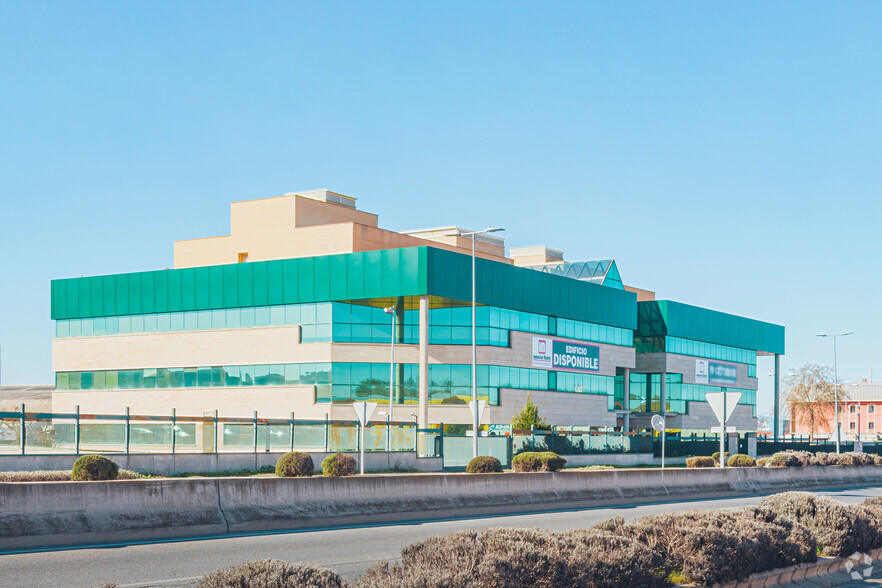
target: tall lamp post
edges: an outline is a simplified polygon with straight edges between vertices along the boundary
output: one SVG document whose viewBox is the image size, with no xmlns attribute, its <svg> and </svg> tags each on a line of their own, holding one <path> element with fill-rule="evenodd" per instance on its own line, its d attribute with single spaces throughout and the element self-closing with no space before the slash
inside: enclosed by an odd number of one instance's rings
<svg viewBox="0 0 882 588">
<path fill-rule="evenodd" d="M 489 227 L 480 231 L 465 232 L 460 230 L 447 235 L 452 236 L 471 237 L 472 253 L 472 264 L 471 268 L 472 286 L 472 386 L 473 414 L 473 458 L 478 456 L 479 413 L 477 391 L 477 355 L 476 332 L 476 302 L 475 243 L 477 235 L 503 231 L 503 228 L 495 227 Z"/>
<path fill-rule="evenodd" d="M 838 391 L 838 375 L 836 338 L 850 335 L 854 332 L 842 332 L 844 333 L 832 334 L 823 333 L 816 336 L 821 337 L 829 337 L 833 339 L 834 355 L 834 408 L 835 430 L 836 453 L 840 454 L 840 441 L 841 433 L 839 412 Z"/>
<path fill-rule="evenodd" d="M 390 359 L 390 371 L 389 394 L 389 411 L 388 415 L 389 421 L 389 436 L 391 439 L 391 424 L 393 420 L 394 380 L 395 363 L 394 362 L 395 333 L 396 321 L 396 307 L 394 306 L 384 308 L 384 312 L 392 315 L 392 327 Z"/>
</svg>

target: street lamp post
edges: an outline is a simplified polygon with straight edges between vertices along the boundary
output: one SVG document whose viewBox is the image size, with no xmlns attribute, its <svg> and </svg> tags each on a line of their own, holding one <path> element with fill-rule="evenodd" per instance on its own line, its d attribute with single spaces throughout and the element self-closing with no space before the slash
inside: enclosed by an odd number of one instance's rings
<svg viewBox="0 0 882 588">
<path fill-rule="evenodd" d="M 503 231 L 503 228 L 493 227 L 488 227 L 481 231 L 464 232 L 459 230 L 448 235 L 455 236 L 471 237 L 472 250 L 472 263 L 471 267 L 472 289 L 472 387 L 473 413 L 473 458 L 478 456 L 479 413 L 477 391 L 477 355 L 476 332 L 476 262 L 475 243 L 477 235 L 495 232 Z"/>
<path fill-rule="evenodd" d="M 389 413 L 388 411 L 389 427 L 388 431 L 390 440 L 391 438 L 391 423 L 393 419 L 394 381 L 394 375 L 395 367 L 394 358 L 395 338 L 396 316 L 396 307 L 394 306 L 384 308 L 384 312 L 392 315 L 392 330 L 390 352 L 390 371 L 389 394 Z"/>
<path fill-rule="evenodd" d="M 830 337 L 833 339 L 834 355 L 834 408 L 835 430 L 836 453 L 840 454 L 840 441 L 841 433 L 839 412 L 838 391 L 838 375 L 836 338 L 853 334 L 853 332 L 842 332 L 844 333 L 832 334 L 823 333 L 816 336 L 821 337 Z"/>
</svg>

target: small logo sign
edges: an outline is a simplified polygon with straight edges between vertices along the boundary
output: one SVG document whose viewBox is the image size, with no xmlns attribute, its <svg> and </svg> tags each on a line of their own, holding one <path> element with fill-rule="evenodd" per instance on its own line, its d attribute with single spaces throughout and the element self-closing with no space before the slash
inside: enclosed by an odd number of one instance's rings
<svg viewBox="0 0 882 588">
<path fill-rule="evenodd" d="M 535 337 L 533 338 L 532 365 L 535 367 L 552 368 L 551 341 L 550 339 Z"/>
</svg>

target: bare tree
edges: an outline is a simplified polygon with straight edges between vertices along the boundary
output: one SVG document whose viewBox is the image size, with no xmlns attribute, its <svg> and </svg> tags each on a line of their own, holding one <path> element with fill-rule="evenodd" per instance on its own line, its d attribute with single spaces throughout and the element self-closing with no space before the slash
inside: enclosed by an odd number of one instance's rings
<svg viewBox="0 0 882 588">
<path fill-rule="evenodd" d="M 833 429 L 832 421 L 834 416 L 835 395 L 834 380 L 831 368 L 808 362 L 804 364 L 789 374 L 785 381 L 785 394 L 784 399 L 791 413 L 791 427 L 801 424 L 808 425 L 811 440 L 813 439 L 816 431 L 819 427 Z M 847 399 L 847 395 L 840 386 L 839 395 L 840 400 Z"/>
</svg>

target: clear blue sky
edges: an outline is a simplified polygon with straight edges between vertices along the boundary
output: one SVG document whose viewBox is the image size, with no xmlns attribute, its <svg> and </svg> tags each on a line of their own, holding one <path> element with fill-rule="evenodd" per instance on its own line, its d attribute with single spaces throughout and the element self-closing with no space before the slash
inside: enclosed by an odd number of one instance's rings
<svg viewBox="0 0 882 588">
<path fill-rule="evenodd" d="M 400 2 L 396 3 L 190 2 L 0 2 L 0 333 L 4 384 L 51 383 L 50 279 L 171 267 L 173 240 L 228 233 L 229 202 L 324 186 L 359 198 L 361 208 L 380 214 L 380 225 L 397 230 L 453 223 L 469 227 L 504 225 L 509 246 L 544 244 L 564 250 L 570 260 L 615 257 L 626 283 L 654 290 L 663 297 L 783 324 L 788 329 L 784 369 L 809 361 L 832 363 L 832 344 L 815 333 L 846 328 L 856 333 L 840 343 L 840 372 L 846 380 L 858 379 L 874 366 L 882 379 L 878 339 L 882 330 L 880 252 L 882 101 L 882 4 L 869 2 L 635 3 Z M 760 412 L 770 406 L 770 360 L 760 361 Z"/>
</svg>

